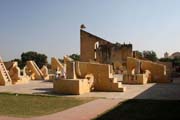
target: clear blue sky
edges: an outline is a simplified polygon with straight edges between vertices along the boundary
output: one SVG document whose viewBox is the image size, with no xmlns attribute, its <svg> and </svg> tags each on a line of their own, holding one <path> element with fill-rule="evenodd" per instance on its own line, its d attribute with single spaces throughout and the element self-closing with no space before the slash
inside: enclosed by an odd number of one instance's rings
<svg viewBox="0 0 180 120">
<path fill-rule="evenodd" d="M 0 0 L 0 55 L 5 60 L 10 60 L 14 58 L 20 58 L 21 52 L 34 51 L 47 54 L 49 58 L 53 56 L 57 57 L 61 57 L 66 54 L 79 53 L 80 49 L 80 41 L 79 28 L 82 23 L 86 25 L 86 31 L 94 34 L 112 42 L 129 43 L 133 43 L 133 50 L 155 50 L 160 58 L 167 50 L 170 53 L 180 50 L 180 0 Z"/>
</svg>

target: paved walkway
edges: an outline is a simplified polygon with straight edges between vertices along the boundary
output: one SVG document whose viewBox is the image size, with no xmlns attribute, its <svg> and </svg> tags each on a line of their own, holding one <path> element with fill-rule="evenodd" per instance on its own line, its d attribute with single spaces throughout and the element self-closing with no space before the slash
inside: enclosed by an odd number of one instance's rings
<svg viewBox="0 0 180 120">
<path fill-rule="evenodd" d="M 25 94 L 47 94 L 51 92 L 52 92 L 53 85 L 52 82 L 48 81 L 40 80 L 32 80 L 28 82 L 29 83 L 14 85 L 4 86 L 0 86 L 0 92 L 18 93 Z"/>
<path fill-rule="evenodd" d="M 61 112 L 39 117 L 31 118 L 22 118 L 6 117 L 0 116 L 0 120 L 25 120 L 23 119 L 32 120 L 83 120 L 88 120 L 93 118 L 109 109 L 113 108 L 115 106 L 120 102 L 127 99 L 165 99 L 180 100 L 180 79 L 175 79 L 173 83 L 163 84 L 157 84 L 135 85 L 123 85 L 127 87 L 127 91 L 123 92 L 93 92 L 81 95 L 68 95 L 71 97 L 98 97 L 99 99 L 90 102 L 70 109 Z M 47 94 L 52 93 L 52 82 L 38 81 L 30 81 L 30 83 L 26 84 L 19 85 L 5 86 L 0 86 L 0 92 L 24 93 L 31 94 Z"/>
<path fill-rule="evenodd" d="M 156 84 L 154 83 L 143 85 L 124 85 L 122 86 L 126 86 L 127 90 L 124 92 L 93 92 L 84 94 L 79 97 L 103 97 L 107 98 L 130 99 L 157 99 L 176 100 L 180 100 L 180 80 L 178 80 L 173 83 L 161 83 Z"/>
<path fill-rule="evenodd" d="M 26 118 L 22 118 L 6 117 L 0 117 L 0 120 L 89 120 L 101 114 L 109 109 L 114 107 L 115 106 L 120 102 L 123 101 L 120 99 L 98 99 L 76 107 L 60 112 L 49 115 L 41 116 L 42 117 Z"/>
<path fill-rule="evenodd" d="M 66 98 L 67 97 L 92 97 L 116 99 L 116 98 L 121 99 L 163 99 L 180 99 L 180 79 L 175 79 L 173 83 L 169 83 L 157 84 L 154 83 L 142 85 L 132 85 L 122 84 L 128 89 L 124 92 L 94 92 L 88 93 L 81 95 L 65 95 Z M 40 81 L 31 81 L 27 84 L 14 85 L 6 86 L 0 86 L 0 92 L 20 93 L 31 94 L 53 94 L 53 86 L 52 82 L 44 81 L 42 81 L 38 80 Z M 65 96 L 64 95 L 60 95 L 63 96 Z"/>
</svg>

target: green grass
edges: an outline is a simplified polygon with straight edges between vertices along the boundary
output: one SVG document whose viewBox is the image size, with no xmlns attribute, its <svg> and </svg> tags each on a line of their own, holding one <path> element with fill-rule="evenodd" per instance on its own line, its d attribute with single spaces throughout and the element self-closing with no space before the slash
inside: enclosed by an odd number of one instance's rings
<svg viewBox="0 0 180 120">
<path fill-rule="evenodd" d="M 83 104 L 92 100 L 94 100 L 94 98 L 75 98 L 69 97 L 51 96 L 47 96 L 29 95 L 22 95 L 22 94 L 17 96 L 14 94 L 0 94 L 0 115 L 7 116 L 24 117 L 28 117 L 39 116 L 53 113 L 61 111 L 78 105 Z"/>
<path fill-rule="evenodd" d="M 129 100 L 119 104 L 118 106 L 104 114 L 94 119 L 97 120 L 180 120 L 180 100 Z"/>
</svg>

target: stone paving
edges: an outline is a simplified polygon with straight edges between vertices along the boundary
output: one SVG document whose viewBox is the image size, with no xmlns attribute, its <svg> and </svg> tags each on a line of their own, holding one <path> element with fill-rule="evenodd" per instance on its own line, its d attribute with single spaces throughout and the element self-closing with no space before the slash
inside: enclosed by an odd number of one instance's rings
<svg viewBox="0 0 180 120">
<path fill-rule="evenodd" d="M 49 115 L 31 118 L 16 118 L 12 117 L 0 116 L 0 120 L 25 120 L 23 119 L 32 120 L 42 120 L 40 119 L 47 120 L 77 120 L 75 119 L 82 120 L 89 120 L 104 112 L 109 109 L 113 108 L 115 106 L 119 103 L 127 99 L 163 99 L 180 100 L 180 79 L 174 79 L 173 83 L 158 84 L 152 83 L 144 85 L 123 85 L 127 87 L 127 91 L 123 92 L 94 92 L 88 93 L 81 95 L 66 95 L 64 96 L 71 97 L 98 97 L 99 99 L 90 102 L 67 110 Z M 18 85 L 4 86 L 0 86 L 0 92 L 22 93 L 31 94 L 52 94 L 52 86 L 53 88 L 52 82 L 37 80 L 39 81 L 31 81 L 27 84 Z"/>
<path fill-rule="evenodd" d="M 81 95 L 80 97 L 103 97 L 107 98 L 130 99 L 161 99 L 176 100 L 180 100 L 180 83 L 179 80 L 176 81 L 172 83 L 157 83 L 159 84 L 152 83 L 144 85 L 122 85 L 127 87 L 127 91 L 123 92 L 93 92 Z"/>
<path fill-rule="evenodd" d="M 33 81 L 29 81 L 29 83 L 23 84 L 14 85 L 4 86 L 0 86 L 0 92 L 16 93 L 29 94 L 44 94 L 48 93 L 52 91 L 53 86 L 52 82 L 48 81 L 38 80 L 31 80 Z"/>
<path fill-rule="evenodd" d="M 180 99 L 180 79 L 175 79 L 173 83 L 167 83 L 159 84 L 151 83 L 143 85 L 132 85 L 122 84 L 128 89 L 124 92 L 94 92 L 88 93 L 81 95 L 62 95 L 60 96 L 75 97 L 93 97 L 106 98 L 110 98 L 117 99 L 115 98 L 122 99 L 164 99 Z M 53 86 L 52 82 L 46 81 L 38 80 L 36 81 L 30 81 L 29 83 L 25 84 L 16 85 L 4 86 L 0 86 L 0 92 L 20 93 L 29 94 L 54 94 L 53 91 Z"/>
</svg>

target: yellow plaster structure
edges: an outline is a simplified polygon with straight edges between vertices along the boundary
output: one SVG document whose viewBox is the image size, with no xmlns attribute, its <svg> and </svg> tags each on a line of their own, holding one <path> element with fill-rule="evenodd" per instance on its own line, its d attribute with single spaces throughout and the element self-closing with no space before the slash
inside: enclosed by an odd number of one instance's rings
<svg viewBox="0 0 180 120">
<path fill-rule="evenodd" d="M 170 75 L 167 73 L 166 66 L 164 65 L 149 61 L 144 61 L 143 59 L 142 64 L 142 68 L 141 66 L 142 71 L 149 70 L 151 73 L 151 81 L 149 82 L 164 83 L 170 82 L 172 81 Z"/>
<path fill-rule="evenodd" d="M 76 79 L 77 77 L 76 78 L 75 68 L 75 64 L 74 60 L 67 56 L 64 56 L 64 64 L 66 67 L 66 78 L 69 79 Z"/>
<path fill-rule="evenodd" d="M 2 59 L 1 58 L 0 56 L 0 85 L 4 85 L 2 86 L 7 85 L 11 85 L 12 83 L 12 81 L 8 72 L 4 64 Z"/>
<path fill-rule="evenodd" d="M 73 94 L 78 95 L 90 92 L 91 90 L 90 91 L 91 85 L 89 84 L 89 80 L 87 79 L 62 79 L 60 80 L 54 80 L 53 83 L 53 87 L 55 92 L 63 94 Z"/>
<path fill-rule="evenodd" d="M 54 88 L 55 92 L 59 93 L 68 94 L 80 94 L 92 91 L 92 90 L 99 91 L 114 91 L 121 92 L 125 91 L 125 89 L 120 82 L 117 82 L 117 79 L 113 78 L 113 70 L 111 65 L 107 64 L 103 64 L 86 62 L 82 62 L 76 61 L 76 62 L 69 58 L 70 57 L 65 56 L 66 72 L 66 79 L 54 80 Z"/>
<path fill-rule="evenodd" d="M 166 66 L 161 64 L 145 60 L 140 60 L 135 58 L 129 57 L 127 59 L 127 74 L 124 74 L 123 81 L 123 83 L 134 84 L 144 84 L 148 82 L 164 83 L 171 82 L 171 80 L 170 76 L 167 72 L 166 70 Z"/>
<path fill-rule="evenodd" d="M 171 77 L 173 71 L 174 71 L 172 62 L 156 62 L 158 63 L 166 66 L 166 72 L 169 77 Z"/>
<path fill-rule="evenodd" d="M 63 65 L 59 60 L 54 57 L 52 57 L 51 60 L 51 69 L 55 71 L 55 70 L 59 69 L 61 71 L 62 70 L 64 66 Z"/>
<path fill-rule="evenodd" d="M 79 78 L 84 77 L 88 74 L 92 74 L 94 77 L 94 90 L 99 91 L 116 91 L 123 92 L 125 89 L 121 84 L 120 82 L 117 82 L 117 79 L 113 78 L 113 70 L 111 65 L 107 64 L 92 63 L 84 62 L 76 62 L 75 65 L 76 65 L 75 70 L 76 68 L 76 76 Z"/>
<path fill-rule="evenodd" d="M 17 84 L 28 83 L 28 82 L 30 79 L 31 78 L 25 75 L 21 75 L 21 71 L 19 67 L 18 68 L 18 63 L 16 62 L 5 62 L 5 65 L 7 69 L 9 72 L 9 74 L 12 80 L 12 84 Z"/>
<path fill-rule="evenodd" d="M 26 72 L 27 75 L 30 76 L 31 80 L 40 80 L 44 79 L 43 73 L 41 71 L 34 61 L 27 61 L 25 68 Z"/>
<path fill-rule="evenodd" d="M 95 61 L 98 62 L 105 64 L 112 64 L 114 68 L 115 72 L 118 72 L 118 70 L 122 70 L 126 65 L 127 57 L 133 57 L 132 44 L 128 44 L 112 43 L 97 36 L 87 32 L 83 30 L 80 30 L 80 61 L 83 62 Z"/>
<path fill-rule="evenodd" d="M 49 80 L 49 77 L 48 70 L 47 66 L 43 65 L 43 68 L 42 66 L 41 70 L 44 80 Z"/>
<path fill-rule="evenodd" d="M 123 83 L 126 84 L 146 84 L 148 81 L 148 76 L 145 75 L 147 74 L 138 74 L 132 75 L 128 74 L 124 74 L 123 77 Z"/>
<path fill-rule="evenodd" d="M 57 73 L 61 75 L 61 77 L 63 73 L 61 72 L 65 71 L 65 64 L 62 64 L 57 58 L 53 57 L 51 59 L 51 73 L 53 73 L 49 75 L 50 78 L 48 79 L 52 80 L 57 79 L 56 76 Z"/>
</svg>

